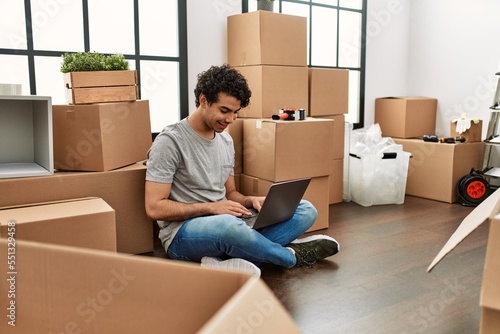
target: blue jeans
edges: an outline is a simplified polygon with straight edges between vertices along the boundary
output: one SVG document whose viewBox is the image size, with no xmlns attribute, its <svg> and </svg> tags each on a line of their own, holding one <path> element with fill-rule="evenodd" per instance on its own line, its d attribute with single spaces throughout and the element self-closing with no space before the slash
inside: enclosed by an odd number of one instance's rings
<svg viewBox="0 0 500 334">
<path fill-rule="evenodd" d="M 288 220 L 271 226 L 256 230 L 250 228 L 239 218 L 228 214 L 197 217 L 185 221 L 175 236 L 167 251 L 171 259 L 187 261 L 200 262 L 202 257 L 206 256 L 213 257 L 220 257 L 241 258 L 256 264 L 269 263 L 288 268 L 294 267 L 296 261 L 295 256 L 285 246 L 300 236 L 312 226 L 318 215 L 316 208 L 307 200 L 302 200 L 292 218 Z"/>
</svg>

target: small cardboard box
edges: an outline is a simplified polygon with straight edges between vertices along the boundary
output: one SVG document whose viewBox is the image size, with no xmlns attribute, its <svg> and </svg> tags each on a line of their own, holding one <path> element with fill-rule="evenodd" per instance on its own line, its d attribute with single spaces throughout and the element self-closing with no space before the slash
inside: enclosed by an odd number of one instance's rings
<svg viewBox="0 0 500 334">
<path fill-rule="evenodd" d="M 478 123 L 471 122 L 471 125 L 469 129 L 462 133 L 461 134 L 456 131 L 456 127 L 457 123 L 452 121 L 450 123 L 450 137 L 464 137 L 466 140 L 466 142 L 478 142 L 482 141 L 482 120 L 479 120 Z"/>
<path fill-rule="evenodd" d="M 305 232 L 309 232 L 330 227 L 329 226 L 329 206 L 328 199 L 324 194 L 328 192 L 329 180 L 328 176 L 312 178 L 304 195 L 303 199 L 307 200 L 314 205 L 318 212 L 318 216 L 315 223 Z M 240 192 L 249 196 L 266 196 L 271 186 L 274 182 L 253 177 L 245 174 L 240 174 Z"/>
<path fill-rule="evenodd" d="M 244 119 L 244 146 L 243 169 L 245 174 L 266 180 L 276 182 L 297 179 L 307 177 L 313 177 L 326 176 L 330 174 L 330 163 L 332 159 L 333 127 L 334 120 L 309 118 L 303 121 L 280 121 L 256 119 Z"/>
<path fill-rule="evenodd" d="M 116 71 L 97 71 L 71 72 L 63 74 L 66 91 L 66 100 L 68 104 L 83 104 L 113 102 L 132 101 L 137 100 L 139 96 L 138 91 L 138 79 L 136 70 L 118 70 Z"/>
<path fill-rule="evenodd" d="M 249 105 L 238 112 L 238 117 L 247 118 L 270 118 L 274 115 L 279 114 L 279 110 L 285 108 L 306 109 L 308 104 L 308 72 L 307 67 L 273 66 L 248 66 L 244 67 L 238 67 L 237 70 L 245 77 L 252 92 L 251 100 Z"/>
<path fill-rule="evenodd" d="M 0 238 L 6 240 L 10 236 L 18 240 L 27 240 L 55 244 L 111 251 L 116 252 L 116 235 L 115 212 L 106 202 L 99 198 L 82 198 L 70 200 L 32 204 L 0 209 Z"/>
<path fill-rule="evenodd" d="M 227 42 L 228 64 L 232 66 L 265 65 L 298 66 L 307 66 L 307 18 L 303 17 L 265 11 L 256 11 L 247 13 L 229 16 L 227 19 Z"/>
<path fill-rule="evenodd" d="M 0 256 L 3 260 L 0 268 L 7 277 L 6 284 L 0 284 L 0 306 L 4 313 L 4 319 L 0 323 L 0 333 L 109 333 L 198 333 L 202 334 L 235 333 L 301 333 L 286 310 L 262 280 L 247 274 L 203 268 L 192 263 L 118 254 L 109 252 L 23 241 L 16 242 L 15 255 L 6 241 L 0 239 Z M 8 264 L 7 255 L 15 257 L 15 264 Z"/>
<path fill-rule="evenodd" d="M 409 167 L 406 189 L 406 194 L 429 199 L 450 203 L 454 203 L 458 201 L 457 185 L 460 179 L 471 171 L 471 168 L 482 169 L 485 145 L 483 142 L 463 143 L 452 144 L 427 142 L 417 139 L 394 139 L 397 144 L 403 145 L 404 151 L 410 152 L 412 156 Z"/>
<path fill-rule="evenodd" d="M 51 97 L 39 96 L 7 95 L 0 95 L 0 178 L 6 178 L 40 176 L 45 176 L 54 174 L 52 111 Z"/>
<path fill-rule="evenodd" d="M 65 200 L 83 197 L 96 197 L 101 198 L 115 210 L 116 222 L 116 232 L 117 252 L 137 254 L 153 251 L 153 222 L 146 216 L 144 194 L 146 167 L 142 162 L 125 167 L 105 172 L 55 172 L 53 176 L 21 178 L 0 179 L 0 207 L 8 207 L 34 203 Z"/>
<path fill-rule="evenodd" d="M 106 171 L 122 167 L 146 159 L 148 151 L 152 143 L 151 127 L 148 100 L 141 100 L 133 102 L 104 103 L 88 105 L 53 105 L 54 141 L 54 150 L 55 168 L 62 170 L 85 171 Z"/>
<path fill-rule="evenodd" d="M 470 213 L 462 222 L 430 264 L 427 270 L 429 273 L 449 253 L 461 242 L 479 226 L 486 221 L 489 221 L 489 233 L 487 245 L 480 301 L 481 311 L 480 334 L 495 334 L 500 332 L 500 288 L 498 284 L 498 279 L 500 276 L 500 216 L 499 212 L 500 206 L 500 190 L 496 190 Z"/>
<path fill-rule="evenodd" d="M 385 97 L 375 99 L 375 118 L 374 122 L 379 124 L 384 137 L 409 138 L 421 137 L 424 135 L 431 135 L 435 134 L 436 129 L 436 117 L 437 99 L 425 97 Z"/>
<path fill-rule="evenodd" d="M 349 71 L 345 69 L 310 68 L 309 68 L 309 115 L 314 117 L 323 116 L 346 114 L 348 113 L 348 99 L 349 77 Z"/>
</svg>

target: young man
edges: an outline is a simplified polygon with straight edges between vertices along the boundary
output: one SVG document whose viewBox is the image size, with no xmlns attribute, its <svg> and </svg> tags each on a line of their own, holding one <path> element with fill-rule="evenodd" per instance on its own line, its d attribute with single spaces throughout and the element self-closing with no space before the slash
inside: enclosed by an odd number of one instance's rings
<svg viewBox="0 0 500 334">
<path fill-rule="evenodd" d="M 204 266 L 230 270 L 238 270 L 260 275 L 259 263 L 270 263 L 288 268 L 309 265 L 337 253 L 339 249 L 338 243 L 331 237 L 320 235 L 297 240 L 317 219 L 317 209 L 309 202 L 302 199 L 292 219 L 258 230 L 250 229 L 240 217 L 251 214 L 248 208 L 252 207 L 259 211 L 266 197 L 246 196 L 236 191 L 234 177 L 234 148 L 231 136 L 224 130 L 236 120 L 238 111 L 249 104 L 251 92 L 244 77 L 235 69 L 224 65 L 219 67 L 214 66 L 199 75 L 195 93 L 196 110 L 186 118 L 165 128 L 156 138 L 148 154 L 145 194 L 146 212 L 151 219 L 156 220 L 160 228 L 159 237 L 170 259 L 199 262 Z"/>
</svg>

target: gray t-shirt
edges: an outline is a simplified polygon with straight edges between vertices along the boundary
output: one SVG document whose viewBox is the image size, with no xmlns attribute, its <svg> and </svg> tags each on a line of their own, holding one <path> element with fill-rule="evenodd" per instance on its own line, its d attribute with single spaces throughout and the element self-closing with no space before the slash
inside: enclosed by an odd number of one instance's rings
<svg viewBox="0 0 500 334">
<path fill-rule="evenodd" d="M 146 180 L 156 182 L 171 184 L 171 191 L 169 199 L 185 203 L 216 202 L 226 200 L 225 184 L 229 176 L 234 174 L 234 148 L 231 136 L 226 132 L 216 133 L 214 138 L 210 140 L 203 138 L 191 128 L 186 118 L 177 123 L 167 126 L 156 138 L 148 154 Z M 183 221 L 174 222 L 164 221 L 157 221 L 161 230 L 159 235 L 163 245 L 167 249 Z"/>
</svg>

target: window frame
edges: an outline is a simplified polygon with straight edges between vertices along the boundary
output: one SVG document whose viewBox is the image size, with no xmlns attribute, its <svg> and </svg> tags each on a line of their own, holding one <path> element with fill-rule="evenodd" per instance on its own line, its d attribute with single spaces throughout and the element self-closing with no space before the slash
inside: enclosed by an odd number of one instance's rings
<svg viewBox="0 0 500 334">
<path fill-rule="evenodd" d="M 179 76 L 178 80 L 179 90 L 179 119 L 187 117 L 189 113 L 188 96 L 188 76 L 187 37 L 187 8 L 186 1 L 182 0 L 177 0 L 178 16 L 178 48 L 179 52 L 177 57 L 167 56 L 153 56 L 143 55 L 140 53 L 139 28 L 140 24 L 139 19 L 139 0 L 133 0 L 134 14 L 134 54 L 123 54 L 127 60 L 135 62 L 135 68 L 138 73 L 139 99 L 141 95 L 141 85 L 140 81 L 141 73 L 141 61 L 145 60 L 178 62 L 179 70 Z M 65 53 L 75 51 L 59 50 L 38 50 L 34 49 L 31 0 L 24 0 L 24 8 L 27 45 L 26 49 L 22 49 L 0 48 L 0 55 L 7 55 L 26 56 L 28 61 L 29 83 L 29 89 L 30 95 L 37 95 L 35 57 L 41 56 L 48 57 L 60 57 Z M 83 30 L 83 39 L 84 43 L 82 52 L 90 52 L 89 14 L 88 9 L 88 0 L 82 0 Z M 153 138 L 159 133 L 153 132 L 152 134 Z"/>
</svg>

